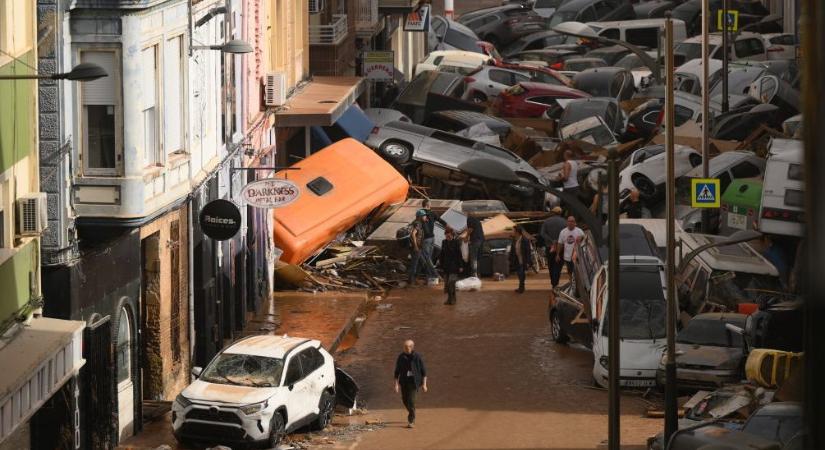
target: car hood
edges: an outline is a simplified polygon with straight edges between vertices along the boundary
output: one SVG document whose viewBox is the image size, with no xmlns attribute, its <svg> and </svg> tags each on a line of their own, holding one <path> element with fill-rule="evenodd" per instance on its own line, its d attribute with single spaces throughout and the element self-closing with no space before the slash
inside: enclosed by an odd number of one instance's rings
<svg viewBox="0 0 825 450">
<path fill-rule="evenodd" d="M 706 346 L 687 344 L 681 344 L 677 343 L 676 350 L 683 353 L 677 356 L 677 363 L 680 365 L 703 366 L 710 368 L 715 368 L 736 366 L 743 356 L 743 352 L 741 348 Z"/>
<path fill-rule="evenodd" d="M 262 402 L 270 398 L 276 394 L 280 388 L 278 387 L 253 387 L 224 384 L 211 383 L 199 380 L 196 380 L 180 394 L 193 401 L 203 401 L 242 405 Z"/>
</svg>

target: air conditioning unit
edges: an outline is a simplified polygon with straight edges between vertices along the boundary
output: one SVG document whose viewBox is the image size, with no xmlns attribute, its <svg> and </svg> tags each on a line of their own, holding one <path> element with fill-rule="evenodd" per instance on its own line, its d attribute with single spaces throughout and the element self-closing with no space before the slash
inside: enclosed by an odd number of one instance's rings
<svg viewBox="0 0 825 450">
<path fill-rule="evenodd" d="M 24 195 L 17 199 L 17 236 L 21 237 L 28 236 L 38 236 L 47 228 L 47 197 L 46 193 L 39 192 Z"/>
<path fill-rule="evenodd" d="M 324 0 L 309 0 L 309 4 L 308 11 L 311 14 L 316 14 L 322 12 L 324 8 Z"/>
<path fill-rule="evenodd" d="M 286 74 L 282 72 L 274 72 L 265 74 L 264 99 L 265 106 L 282 106 L 286 101 Z"/>
</svg>

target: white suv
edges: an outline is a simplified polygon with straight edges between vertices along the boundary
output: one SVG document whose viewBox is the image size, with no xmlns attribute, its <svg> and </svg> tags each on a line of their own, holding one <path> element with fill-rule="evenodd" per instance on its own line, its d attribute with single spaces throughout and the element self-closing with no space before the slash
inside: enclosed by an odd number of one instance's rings
<svg viewBox="0 0 825 450">
<path fill-rule="evenodd" d="M 196 367 L 193 372 L 197 379 L 179 394 L 172 406 L 172 424 L 175 437 L 182 442 L 206 441 L 210 443 L 261 444 L 274 448 L 285 434 L 307 425 L 317 429 L 324 429 L 331 420 L 335 404 L 336 373 L 332 356 L 322 348 L 319 341 L 285 336 L 260 335 L 244 338 L 224 349 L 203 369 Z"/>
</svg>

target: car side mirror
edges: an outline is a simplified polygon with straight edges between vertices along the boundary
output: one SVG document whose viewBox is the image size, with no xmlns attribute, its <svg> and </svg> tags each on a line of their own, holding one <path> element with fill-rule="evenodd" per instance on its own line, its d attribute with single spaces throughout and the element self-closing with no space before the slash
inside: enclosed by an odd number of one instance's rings
<svg viewBox="0 0 825 450">
<path fill-rule="evenodd" d="M 196 378 L 200 378 L 199 377 L 204 369 L 201 367 L 193 367 L 191 370 L 191 375 Z"/>
</svg>

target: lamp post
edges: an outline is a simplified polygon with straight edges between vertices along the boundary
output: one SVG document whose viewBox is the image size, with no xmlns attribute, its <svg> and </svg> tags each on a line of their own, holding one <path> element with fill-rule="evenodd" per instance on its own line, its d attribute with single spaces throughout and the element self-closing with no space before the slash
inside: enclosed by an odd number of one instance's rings
<svg viewBox="0 0 825 450">
<path fill-rule="evenodd" d="M 190 47 L 194 50 L 216 50 L 230 54 L 241 54 L 250 53 L 254 50 L 252 46 L 243 40 L 237 39 L 233 39 L 223 44 L 209 45 L 198 45 Z"/>
<path fill-rule="evenodd" d="M 709 105 L 709 19 L 710 17 L 709 0 L 702 0 L 702 31 L 702 119 L 702 137 L 701 142 L 702 164 L 702 177 L 706 179 L 709 177 L 709 116 L 710 112 Z M 707 210 L 702 210 L 701 230 L 705 233 L 709 232 L 709 226 L 710 218 Z"/>
<path fill-rule="evenodd" d="M 19 75 L 4 75 L 0 76 L 0 80 L 44 79 L 78 81 L 81 82 L 91 81 L 108 76 L 107 72 L 101 67 L 95 64 L 89 63 L 81 63 L 72 68 L 69 72 L 44 75 L 39 74 Z"/>
<path fill-rule="evenodd" d="M 665 427 L 664 436 L 667 443 L 678 427 L 676 379 L 675 342 L 677 308 L 674 289 L 675 267 L 675 188 L 674 121 L 674 66 L 673 51 L 668 51 L 665 55 L 666 66 L 665 109 L 666 197 L 666 234 L 667 240 L 666 267 L 667 288 L 666 323 L 667 347 L 665 369 L 666 382 L 665 391 Z M 673 49 L 673 23 L 670 12 L 666 12 L 665 25 L 666 43 L 664 48 Z"/>
<path fill-rule="evenodd" d="M 609 413 L 608 446 L 609 450 L 620 450 L 620 329 L 620 320 L 619 277 L 620 269 L 619 264 L 619 211 L 618 152 L 614 149 L 609 151 L 608 158 L 609 205 L 608 212 L 609 218 L 608 222 L 609 232 L 608 290 L 609 336 L 608 360 L 609 372 Z"/>
</svg>

